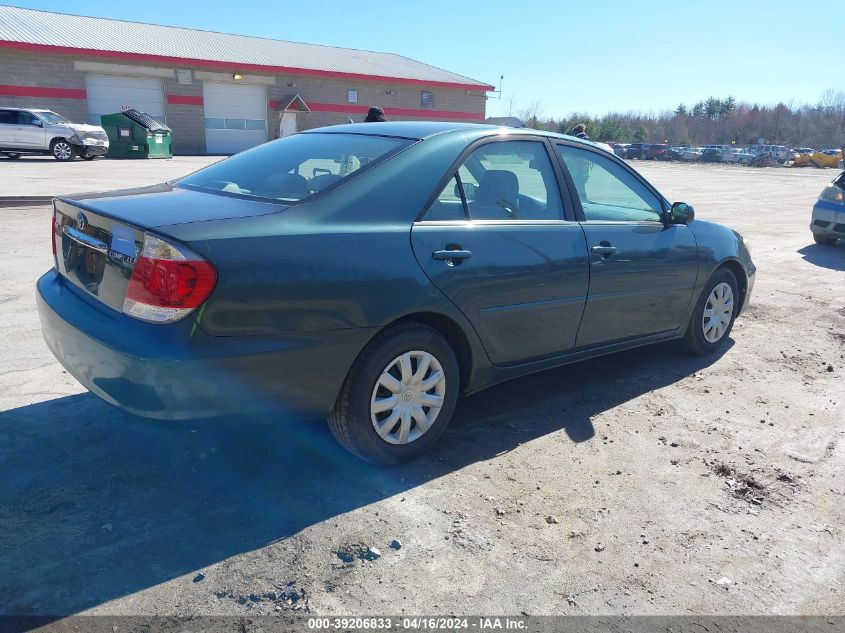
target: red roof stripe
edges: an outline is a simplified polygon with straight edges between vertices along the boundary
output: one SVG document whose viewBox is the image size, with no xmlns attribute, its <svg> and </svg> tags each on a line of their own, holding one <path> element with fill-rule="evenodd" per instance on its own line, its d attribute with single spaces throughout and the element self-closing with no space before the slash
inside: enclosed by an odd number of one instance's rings
<svg viewBox="0 0 845 633">
<path fill-rule="evenodd" d="M 435 81 L 342 72 L 258 64 L 241 64 L 233 62 L 206 60 L 136 53 L 59 46 L 0 40 L 0 47 L 29 51 L 71 55 L 78 55 L 118 59 L 127 59 L 163 63 L 180 64 L 213 68 L 222 68 L 233 71 L 252 71 L 308 75 L 348 79 L 360 81 L 373 81 L 400 84 L 420 85 L 436 87 L 482 91 L 494 91 L 494 86 Z"/>
<path fill-rule="evenodd" d="M 202 96 L 167 94 L 167 104 L 190 105 L 195 105 L 199 106 L 204 105 L 204 100 Z"/>
<path fill-rule="evenodd" d="M 9 96 L 34 97 L 56 98 L 77 99 L 87 99 L 87 94 L 85 89 L 66 88 L 59 88 L 31 86 L 0 85 L 0 95 Z"/>
<path fill-rule="evenodd" d="M 484 120 L 484 113 L 407 108 L 385 107 L 385 115 L 447 119 L 470 120 Z M 368 106 L 341 104 L 308 102 L 309 108 L 314 112 L 328 112 L 354 114 L 365 114 L 370 110 Z"/>
</svg>

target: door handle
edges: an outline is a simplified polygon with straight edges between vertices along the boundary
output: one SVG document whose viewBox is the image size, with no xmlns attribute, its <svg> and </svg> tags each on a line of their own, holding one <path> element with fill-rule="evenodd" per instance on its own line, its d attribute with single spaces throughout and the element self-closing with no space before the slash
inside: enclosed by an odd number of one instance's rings
<svg viewBox="0 0 845 633">
<path fill-rule="evenodd" d="M 470 258 L 472 254 L 470 250 L 437 250 L 432 253 L 432 258 L 436 260 L 443 260 L 449 262 L 455 260 L 462 260 Z"/>
<path fill-rule="evenodd" d="M 605 256 L 609 256 L 619 251 L 617 247 L 611 246 L 607 244 L 603 244 L 601 245 L 596 245 L 591 248 L 592 253 Z"/>
</svg>

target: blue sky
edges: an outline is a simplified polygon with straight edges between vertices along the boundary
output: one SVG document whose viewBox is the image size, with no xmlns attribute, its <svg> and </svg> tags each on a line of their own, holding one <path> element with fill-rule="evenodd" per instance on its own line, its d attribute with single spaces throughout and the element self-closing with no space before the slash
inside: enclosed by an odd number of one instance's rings
<svg viewBox="0 0 845 633">
<path fill-rule="evenodd" d="M 610 111 L 660 111 L 713 96 L 767 104 L 815 103 L 827 89 L 845 90 L 842 70 L 845 59 L 841 0 L 713 0 L 706 2 L 680 0 L 556 2 L 551 0 L 463 2 L 432 0 L 422 2 L 347 0 L 244 0 L 221 2 L 214 0 L 146 0 L 120 3 L 101 0 L 0 0 L 15 6 L 174 25 L 330 45 L 395 52 L 495 85 L 504 74 L 503 99 L 488 101 L 488 115 L 508 115 L 538 101 L 544 116 L 562 116 L 574 112 L 598 114 Z"/>
</svg>

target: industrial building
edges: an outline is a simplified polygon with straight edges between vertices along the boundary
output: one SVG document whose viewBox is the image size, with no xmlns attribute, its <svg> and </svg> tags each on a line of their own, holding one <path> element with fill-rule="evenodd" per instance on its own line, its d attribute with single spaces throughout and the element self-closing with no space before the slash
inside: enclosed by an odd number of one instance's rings
<svg viewBox="0 0 845 633">
<path fill-rule="evenodd" d="M 173 131 L 173 151 L 180 154 L 230 154 L 277 137 L 310 128 L 362 120 L 371 104 L 382 105 L 389 120 L 418 119 L 484 122 L 487 91 L 494 89 L 490 85 L 395 54 L 340 48 L 150 24 L 39 11 L 0 5 L 0 106 L 49 108 L 74 121 L 99 123 L 100 117 L 130 106 L 166 123 Z"/>
</svg>

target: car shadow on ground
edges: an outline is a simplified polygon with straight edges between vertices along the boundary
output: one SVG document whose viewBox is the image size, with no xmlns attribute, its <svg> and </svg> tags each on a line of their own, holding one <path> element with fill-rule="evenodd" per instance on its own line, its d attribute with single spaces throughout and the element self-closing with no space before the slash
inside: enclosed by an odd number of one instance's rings
<svg viewBox="0 0 845 633">
<path fill-rule="evenodd" d="M 816 244 L 811 244 L 802 248 L 797 251 L 803 258 L 806 261 L 817 266 L 841 271 L 845 270 L 845 240 L 839 240 L 835 245 L 827 246 Z"/>
<path fill-rule="evenodd" d="M 62 616 L 139 591 L 294 534 L 314 524 L 399 493 L 480 460 L 490 459 L 536 438 L 563 430 L 572 442 L 589 442 L 594 438 L 593 416 L 651 391 L 676 382 L 717 360 L 688 357 L 673 344 L 660 345 L 600 358 L 514 380 L 461 401 L 449 430 L 431 453 L 403 467 L 379 468 L 363 463 L 340 449 L 322 422 L 294 423 L 241 418 L 212 421 L 168 423 L 152 422 L 125 415 L 88 394 L 60 398 L 0 413 L 0 599 L 0 614 Z"/>
</svg>

